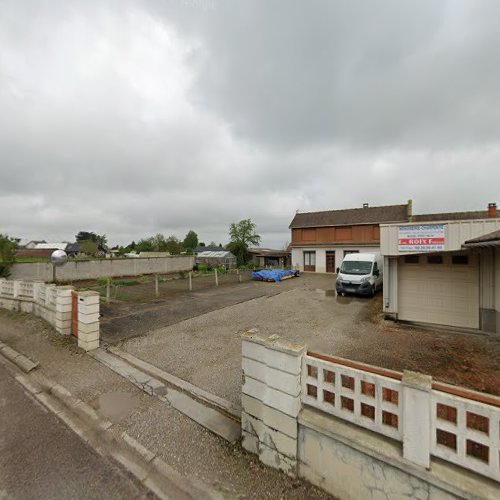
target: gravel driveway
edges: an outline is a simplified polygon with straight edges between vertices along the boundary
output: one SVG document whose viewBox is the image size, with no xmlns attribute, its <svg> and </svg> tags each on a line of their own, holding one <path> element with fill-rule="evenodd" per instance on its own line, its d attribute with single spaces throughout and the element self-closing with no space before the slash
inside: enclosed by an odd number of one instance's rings
<svg viewBox="0 0 500 500">
<path fill-rule="evenodd" d="M 282 292 L 271 296 L 266 295 L 191 318 L 150 332 L 146 335 L 123 342 L 120 346 L 128 352 L 196 385 L 239 404 L 241 381 L 241 333 L 255 327 L 264 335 L 276 334 L 291 340 L 307 344 L 309 350 L 340 356 L 397 370 L 409 369 L 430 374 L 440 380 L 495 394 L 500 393 L 500 342 L 492 337 L 438 332 L 400 326 L 382 319 L 382 298 L 379 293 L 374 299 L 326 296 L 324 290 L 332 288 L 333 277 L 324 275 L 308 275 L 274 286 L 273 292 Z M 256 283 L 265 287 L 270 284 Z"/>
</svg>

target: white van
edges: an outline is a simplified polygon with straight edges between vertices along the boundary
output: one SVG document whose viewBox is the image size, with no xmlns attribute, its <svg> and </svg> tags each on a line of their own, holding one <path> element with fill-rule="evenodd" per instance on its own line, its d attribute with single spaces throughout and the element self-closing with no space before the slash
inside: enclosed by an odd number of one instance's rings
<svg viewBox="0 0 500 500">
<path fill-rule="evenodd" d="M 338 271 L 336 286 L 337 293 L 343 295 L 347 293 L 354 293 L 362 295 L 373 296 L 383 285 L 383 258 L 380 254 L 370 253 L 352 253 L 346 255 Z"/>
</svg>

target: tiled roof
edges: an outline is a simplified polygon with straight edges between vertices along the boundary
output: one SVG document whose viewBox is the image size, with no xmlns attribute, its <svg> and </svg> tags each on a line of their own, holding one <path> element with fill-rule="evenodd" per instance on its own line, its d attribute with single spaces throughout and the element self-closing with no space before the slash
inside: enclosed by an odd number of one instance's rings
<svg viewBox="0 0 500 500">
<path fill-rule="evenodd" d="M 399 205 L 379 206 L 316 212 L 297 213 L 289 226 L 291 228 L 323 227 L 328 226 L 356 225 L 381 223 L 400 222 L 404 222 L 408 221 L 408 204 Z"/>
<path fill-rule="evenodd" d="M 487 209 L 482 211 L 455 212 L 449 213 L 443 213 L 427 214 L 413 215 L 411 218 L 411 222 L 419 222 L 442 221 L 461 220 L 480 219 L 484 219 L 488 218 L 488 213 Z"/>
<path fill-rule="evenodd" d="M 491 242 L 495 241 L 500 240 L 500 230 L 498 230 L 493 232 L 474 238 L 469 240 L 465 242 L 465 245 L 469 244 L 482 243 Z"/>
</svg>

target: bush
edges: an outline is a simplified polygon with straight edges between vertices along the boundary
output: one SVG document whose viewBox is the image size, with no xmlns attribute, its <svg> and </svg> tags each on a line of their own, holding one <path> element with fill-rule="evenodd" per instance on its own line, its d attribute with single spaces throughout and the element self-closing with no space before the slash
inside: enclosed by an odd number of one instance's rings
<svg viewBox="0 0 500 500">
<path fill-rule="evenodd" d="M 0 234 L 0 277 L 6 278 L 10 276 L 10 268 L 15 261 L 15 256 L 18 244 L 18 240 L 12 238 L 7 235 Z"/>
</svg>

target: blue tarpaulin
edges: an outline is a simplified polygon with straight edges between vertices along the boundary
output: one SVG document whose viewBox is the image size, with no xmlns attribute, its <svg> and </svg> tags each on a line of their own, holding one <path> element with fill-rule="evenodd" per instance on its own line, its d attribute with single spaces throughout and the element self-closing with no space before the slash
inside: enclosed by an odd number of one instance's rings
<svg viewBox="0 0 500 500">
<path fill-rule="evenodd" d="M 264 270 L 252 272 L 252 279 L 280 282 L 284 277 L 299 276 L 299 272 L 296 270 Z"/>
</svg>

